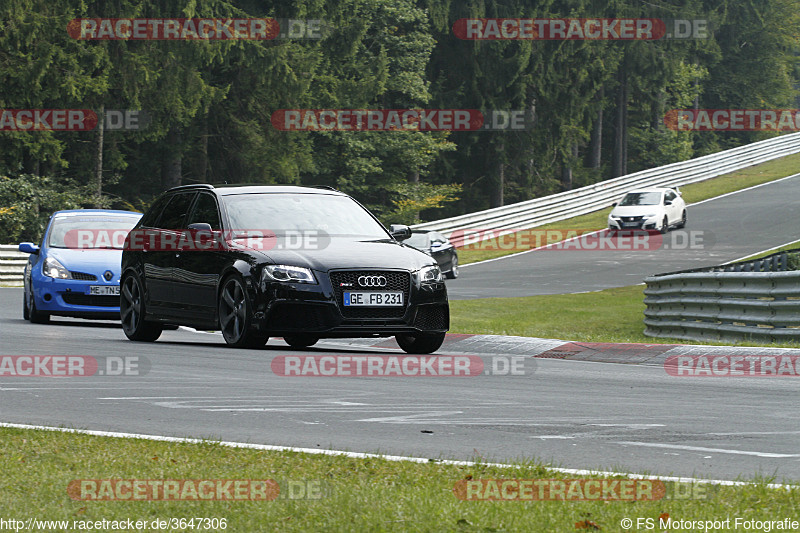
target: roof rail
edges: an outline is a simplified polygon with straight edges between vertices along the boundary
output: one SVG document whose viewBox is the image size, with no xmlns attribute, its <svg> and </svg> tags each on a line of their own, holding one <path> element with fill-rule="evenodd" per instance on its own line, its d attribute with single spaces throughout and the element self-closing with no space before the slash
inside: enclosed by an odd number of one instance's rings
<svg viewBox="0 0 800 533">
<path fill-rule="evenodd" d="M 214 186 L 210 184 L 189 184 L 187 185 L 182 185 L 170 188 L 168 191 L 172 191 L 179 190 L 196 188 L 205 189 L 214 189 Z"/>
<path fill-rule="evenodd" d="M 337 192 L 342 192 L 332 186 L 326 185 L 312 185 L 311 187 L 313 188 L 329 190 Z"/>
</svg>

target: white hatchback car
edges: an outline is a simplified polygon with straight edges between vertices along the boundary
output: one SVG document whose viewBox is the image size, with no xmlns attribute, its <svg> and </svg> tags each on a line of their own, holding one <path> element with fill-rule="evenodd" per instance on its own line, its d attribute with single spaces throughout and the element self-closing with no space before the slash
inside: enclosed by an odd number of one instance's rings
<svg viewBox="0 0 800 533">
<path fill-rule="evenodd" d="M 627 193 L 619 203 L 614 203 L 614 208 L 608 216 L 608 226 L 610 230 L 636 229 L 653 230 L 658 230 L 665 234 L 672 227 L 681 228 L 685 227 L 687 220 L 686 205 L 678 188 L 658 188 L 637 189 Z"/>
</svg>

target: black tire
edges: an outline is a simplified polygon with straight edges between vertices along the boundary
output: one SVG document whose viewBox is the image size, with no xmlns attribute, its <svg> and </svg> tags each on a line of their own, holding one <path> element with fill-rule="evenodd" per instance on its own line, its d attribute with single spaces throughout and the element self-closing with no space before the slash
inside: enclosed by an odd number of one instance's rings
<svg viewBox="0 0 800 533">
<path fill-rule="evenodd" d="M 23 291 L 23 319 L 27 321 L 30 320 L 30 311 L 28 305 L 27 295 L 27 291 Z"/>
<path fill-rule="evenodd" d="M 219 325 L 225 341 L 229 346 L 239 348 L 255 348 L 262 347 L 268 341 L 269 337 L 263 333 L 251 330 L 252 312 L 251 305 L 245 291 L 244 284 L 238 276 L 232 275 L 223 280 L 222 287 L 220 291 L 218 305 Z"/>
<path fill-rule="evenodd" d="M 142 283 L 136 274 L 129 274 L 121 281 L 120 302 L 120 315 L 123 331 L 129 340 L 141 342 L 153 342 L 159 338 L 163 330 L 160 324 L 146 321 L 146 313 Z"/>
<path fill-rule="evenodd" d="M 445 339 L 446 333 L 436 333 L 434 334 L 408 335 L 404 334 L 395 336 L 396 341 L 401 348 L 407 353 L 412 354 L 429 354 L 438 350 L 442 345 Z"/>
<path fill-rule="evenodd" d="M 662 222 L 662 226 L 660 230 L 661 235 L 662 234 L 666 234 L 669 230 L 669 222 L 667 216 L 665 216 Z"/>
<path fill-rule="evenodd" d="M 35 304 L 35 300 L 32 294 L 31 295 L 30 301 L 29 318 L 30 322 L 36 324 L 46 324 L 50 322 L 50 313 L 41 312 L 37 311 Z"/>
<path fill-rule="evenodd" d="M 458 256 L 454 255 L 451 262 L 451 270 L 445 274 L 447 279 L 456 279 L 458 276 Z"/>
<path fill-rule="evenodd" d="M 678 227 L 682 229 L 683 228 L 685 228 L 687 223 L 687 214 L 686 210 L 683 210 L 682 217 L 681 221 Z"/>
<path fill-rule="evenodd" d="M 284 337 L 284 341 L 291 347 L 297 349 L 307 348 L 312 346 L 319 341 L 319 337 L 308 335 L 301 334 L 299 335 L 292 335 Z"/>
</svg>

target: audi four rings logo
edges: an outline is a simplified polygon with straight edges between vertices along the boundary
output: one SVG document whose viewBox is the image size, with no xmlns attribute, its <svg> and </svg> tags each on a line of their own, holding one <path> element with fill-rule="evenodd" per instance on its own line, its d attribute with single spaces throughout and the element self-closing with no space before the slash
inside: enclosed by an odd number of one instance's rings
<svg viewBox="0 0 800 533">
<path fill-rule="evenodd" d="M 386 277 L 382 276 L 359 276 L 358 281 L 359 285 L 363 287 L 385 287 L 387 283 Z"/>
</svg>

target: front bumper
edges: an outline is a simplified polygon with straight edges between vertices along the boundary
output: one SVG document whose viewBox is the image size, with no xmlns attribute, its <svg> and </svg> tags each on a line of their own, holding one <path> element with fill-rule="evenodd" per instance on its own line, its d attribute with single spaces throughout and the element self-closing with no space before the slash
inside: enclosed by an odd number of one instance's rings
<svg viewBox="0 0 800 533">
<path fill-rule="evenodd" d="M 410 280 L 407 287 L 397 288 L 405 293 L 405 304 L 402 308 L 376 307 L 345 308 L 341 299 L 342 288 L 335 288 L 328 274 L 318 275 L 318 285 L 269 283 L 261 287 L 256 298 L 254 327 L 272 336 L 280 336 L 304 333 L 326 338 L 388 336 L 400 334 L 443 333 L 449 329 L 449 308 L 446 289 L 443 282 L 423 286 L 409 274 Z"/>
<path fill-rule="evenodd" d="M 657 222 L 655 218 L 629 221 L 624 221 L 620 219 L 616 219 L 609 217 L 608 220 L 608 225 L 609 229 L 618 230 L 654 230 L 657 226 Z"/>
<path fill-rule="evenodd" d="M 90 286 L 119 286 L 119 278 L 113 279 L 108 282 L 101 277 L 95 281 L 88 281 L 68 279 L 56 279 L 41 275 L 34 278 L 32 286 L 35 304 L 38 311 L 58 316 L 119 320 L 119 296 L 102 295 L 90 295 Z"/>
</svg>

